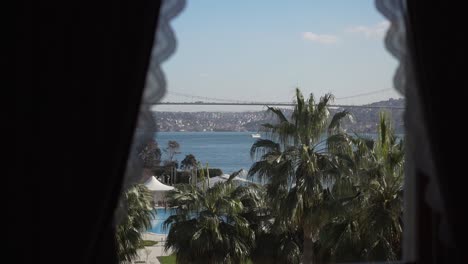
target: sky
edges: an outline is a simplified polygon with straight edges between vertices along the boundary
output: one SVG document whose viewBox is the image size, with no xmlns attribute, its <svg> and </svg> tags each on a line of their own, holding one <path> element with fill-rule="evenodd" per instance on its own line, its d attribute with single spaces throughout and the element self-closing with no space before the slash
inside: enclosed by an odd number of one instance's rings
<svg viewBox="0 0 468 264">
<path fill-rule="evenodd" d="M 272 101 L 285 102 L 293 100 L 295 86 L 300 88 L 306 94 L 313 93 L 316 98 L 331 92 L 337 98 L 334 103 L 357 105 L 401 97 L 393 88 L 392 79 L 398 62 L 384 47 L 383 39 L 389 23 L 375 8 L 374 1 L 368 0 L 296 0 L 292 1 L 270 0 L 188 0 L 186 9 L 171 22 L 178 42 L 176 52 L 162 65 L 168 82 L 168 92 L 163 100 L 168 102 L 197 101 L 201 99 L 183 97 L 177 94 L 187 94 L 208 97 L 247 101 Z M 154 110 L 159 111 L 232 111 L 261 110 L 262 107 L 230 106 L 156 106 Z M 377 94 L 347 98 L 347 97 L 380 90 Z"/>
</svg>

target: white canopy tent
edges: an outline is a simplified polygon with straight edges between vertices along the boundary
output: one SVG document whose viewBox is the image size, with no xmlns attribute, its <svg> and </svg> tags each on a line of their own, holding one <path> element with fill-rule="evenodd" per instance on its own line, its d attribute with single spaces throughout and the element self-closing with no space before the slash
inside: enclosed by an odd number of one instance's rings
<svg viewBox="0 0 468 264">
<path fill-rule="evenodd" d="M 155 203 L 159 205 L 159 204 L 165 200 L 165 198 L 166 192 L 174 189 L 174 187 L 166 185 L 157 180 L 155 176 L 151 176 L 144 184 L 153 194 L 153 198 Z"/>
<path fill-rule="evenodd" d="M 224 182 L 228 180 L 230 176 L 229 174 L 223 174 L 223 175 L 210 178 L 209 181 L 209 188 L 213 187 L 216 183 L 220 182 Z M 240 185 L 251 184 L 255 184 L 255 182 L 253 182 L 244 178 L 238 176 L 244 176 L 247 174 L 243 171 L 233 179 L 233 181 Z M 200 182 L 196 185 L 200 187 L 203 186 L 203 182 Z M 206 182 L 209 180 L 208 179 L 204 181 Z"/>
<path fill-rule="evenodd" d="M 144 184 L 150 191 L 166 191 L 173 190 L 174 188 L 174 187 L 166 185 L 157 180 L 155 176 L 151 176 Z"/>
</svg>

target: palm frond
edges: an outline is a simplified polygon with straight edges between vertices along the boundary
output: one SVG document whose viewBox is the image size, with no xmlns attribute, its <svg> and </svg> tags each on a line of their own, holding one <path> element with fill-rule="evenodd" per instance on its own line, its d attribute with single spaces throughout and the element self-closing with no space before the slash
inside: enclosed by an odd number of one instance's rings
<svg viewBox="0 0 468 264">
<path fill-rule="evenodd" d="M 267 106 L 267 113 L 269 113 L 276 117 L 279 123 L 286 122 L 288 122 L 288 120 L 281 109 L 277 107 L 273 107 Z"/>
<path fill-rule="evenodd" d="M 277 152 L 281 151 L 280 146 L 279 144 L 271 140 L 265 139 L 260 139 L 256 141 L 255 141 L 250 150 L 250 155 L 252 159 L 255 158 L 256 155 L 260 154 L 262 155 L 268 152 L 272 151 Z"/>
<path fill-rule="evenodd" d="M 346 110 L 342 110 L 344 111 L 337 112 L 332 118 L 332 119 L 329 124 L 328 129 L 328 133 L 331 134 L 335 133 L 340 130 L 342 119 L 350 115 L 350 112 Z"/>
</svg>

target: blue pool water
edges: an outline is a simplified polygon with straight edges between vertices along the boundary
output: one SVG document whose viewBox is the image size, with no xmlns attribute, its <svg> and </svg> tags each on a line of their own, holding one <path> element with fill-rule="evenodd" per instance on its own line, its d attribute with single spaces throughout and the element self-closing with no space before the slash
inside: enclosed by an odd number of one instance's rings
<svg viewBox="0 0 468 264">
<path fill-rule="evenodd" d="M 169 230 L 169 227 L 166 231 L 163 227 L 163 224 L 166 219 L 173 214 L 175 214 L 175 209 L 170 209 L 158 208 L 154 210 L 155 212 L 155 216 L 153 220 L 151 221 L 152 227 L 147 231 L 150 232 L 160 234 L 167 234 Z"/>
</svg>

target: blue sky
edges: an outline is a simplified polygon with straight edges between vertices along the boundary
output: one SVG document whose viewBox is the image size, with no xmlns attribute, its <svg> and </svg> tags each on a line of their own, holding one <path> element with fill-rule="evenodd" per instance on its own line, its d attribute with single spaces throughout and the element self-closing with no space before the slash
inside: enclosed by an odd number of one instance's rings
<svg viewBox="0 0 468 264">
<path fill-rule="evenodd" d="M 300 87 L 306 95 L 312 92 L 317 97 L 331 91 L 337 98 L 384 89 L 389 89 L 379 94 L 346 99 L 337 99 L 334 103 L 347 104 L 361 104 L 400 97 L 393 89 L 392 78 L 397 62 L 384 48 L 383 39 L 388 23 L 383 16 L 378 13 L 374 6 L 374 1 L 366 0 L 299 1 L 259 0 L 189 0 L 185 9 L 172 23 L 178 39 L 177 52 L 162 66 L 168 80 L 168 92 L 163 101 L 191 101 L 198 100 L 178 96 L 170 92 L 252 101 L 291 101 L 295 86 Z M 231 107 L 203 107 L 159 106 L 155 110 L 166 111 L 205 111 L 216 110 L 235 111 L 252 110 L 261 108 Z"/>
</svg>

